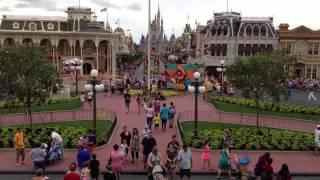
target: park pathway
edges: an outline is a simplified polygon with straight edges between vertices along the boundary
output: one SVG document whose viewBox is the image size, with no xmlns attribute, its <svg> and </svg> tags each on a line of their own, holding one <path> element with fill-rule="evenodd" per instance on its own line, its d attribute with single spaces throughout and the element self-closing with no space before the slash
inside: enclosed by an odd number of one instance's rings
<svg viewBox="0 0 320 180">
<path fill-rule="evenodd" d="M 136 127 L 141 131 L 145 125 L 146 121 L 144 111 L 139 115 L 137 114 L 138 110 L 133 98 L 131 104 L 132 108 L 129 114 L 126 114 L 125 109 L 124 100 L 121 96 L 106 97 L 102 94 L 98 94 L 97 101 L 97 106 L 101 108 L 106 108 L 116 112 L 118 116 L 118 125 L 109 145 L 97 148 L 95 152 L 101 163 L 103 169 L 109 157 L 109 153 L 112 149 L 112 145 L 120 143 L 120 136 L 123 126 L 127 126 L 131 130 Z M 316 173 L 320 174 L 320 164 L 319 157 L 314 156 L 312 152 L 272 152 L 271 155 L 274 160 L 273 166 L 277 171 L 283 163 L 287 163 L 290 167 L 290 171 L 296 173 Z M 28 172 L 33 171 L 30 158 L 26 157 L 27 166 L 17 168 L 15 161 L 15 151 L 11 149 L 0 151 L 0 172 Z M 188 95 L 186 96 L 181 96 L 168 98 L 167 103 L 168 105 L 171 101 L 176 104 L 177 112 L 192 111 L 194 106 L 194 96 Z M 47 171 L 54 172 L 63 172 L 67 171 L 70 162 L 76 161 L 76 150 L 65 150 L 65 159 L 52 165 L 47 167 Z M 161 132 L 154 132 L 153 134 L 157 141 L 159 148 L 163 155 L 167 144 L 170 140 L 172 135 L 178 133 L 176 127 L 169 129 L 165 133 Z M 201 151 L 193 150 L 193 160 L 194 162 L 193 171 L 202 172 L 208 172 L 208 170 L 202 170 Z M 251 169 L 257 161 L 258 157 L 264 152 L 246 151 L 234 151 L 240 157 L 246 155 L 252 157 Z M 125 168 L 125 171 L 130 172 L 139 172 L 144 171 L 142 162 L 140 161 L 134 164 L 128 163 Z M 199 99 L 199 110 L 208 112 L 209 111 L 215 112 L 214 108 L 200 98 Z M 213 151 L 212 156 L 213 169 L 217 170 L 217 164 L 219 157 L 219 151 Z M 131 160 L 130 155 L 128 159 Z M 86 109 L 90 109 L 88 106 Z"/>
</svg>

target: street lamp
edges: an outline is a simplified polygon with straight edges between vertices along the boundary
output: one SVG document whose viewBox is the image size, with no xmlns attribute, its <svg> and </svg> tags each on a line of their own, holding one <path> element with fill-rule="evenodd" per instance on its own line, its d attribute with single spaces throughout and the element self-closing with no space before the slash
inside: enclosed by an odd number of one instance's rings
<svg viewBox="0 0 320 180">
<path fill-rule="evenodd" d="M 200 77 L 200 73 L 199 72 L 195 72 L 193 75 L 193 76 L 195 80 L 192 84 L 194 85 L 188 85 L 188 91 L 191 93 L 195 93 L 195 114 L 194 131 L 194 137 L 197 138 L 198 136 L 198 97 L 199 93 L 204 93 L 206 89 L 205 88 L 205 87 L 200 85 L 202 84 L 199 81 Z"/>
<path fill-rule="evenodd" d="M 220 67 L 219 67 L 215 70 L 217 70 L 217 72 L 221 73 L 221 84 L 219 89 L 221 89 L 221 91 L 220 95 L 224 94 L 223 93 L 223 87 L 224 77 L 224 73 L 226 70 L 226 68 L 224 66 L 225 61 L 223 60 L 221 60 L 220 63 Z"/>
<path fill-rule="evenodd" d="M 104 89 L 104 85 L 102 84 L 97 85 L 96 77 L 98 76 L 98 71 L 94 69 L 92 69 L 90 75 L 93 79 L 90 84 L 85 85 L 85 90 L 89 92 L 90 94 L 92 91 L 93 99 L 93 130 L 96 134 L 96 92 L 103 91 Z"/>
<path fill-rule="evenodd" d="M 77 59 L 79 58 L 73 58 L 75 59 L 67 60 L 68 61 L 64 64 L 68 64 L 70 65 L 70 69 L 75 73 L 75 82 L 76 88 L 75 92 L 76 90 L 76 95 L 78 95 L 78 70 L 81 70 L 82 68 L 83 60 Z"/>
</svg>

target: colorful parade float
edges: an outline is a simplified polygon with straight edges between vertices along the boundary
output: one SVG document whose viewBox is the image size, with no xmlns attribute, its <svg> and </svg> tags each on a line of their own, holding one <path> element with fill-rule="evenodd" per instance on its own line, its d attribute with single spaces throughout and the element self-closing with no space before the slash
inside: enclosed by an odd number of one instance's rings
<svg viewBox="0 0 320 180">
<path fill-rule="evenodd" d="M 168 64 L 167 63 L 166 68 L 161 74 L 166 82 L 167 82 L 167 88 L 169 89 L 184 90 L 186 86 L 187 86 L 190 84 L 193 77 L 194 72 L 198 71 L 199 70 L 199 66 L 194 64 Z"/>
</svg>

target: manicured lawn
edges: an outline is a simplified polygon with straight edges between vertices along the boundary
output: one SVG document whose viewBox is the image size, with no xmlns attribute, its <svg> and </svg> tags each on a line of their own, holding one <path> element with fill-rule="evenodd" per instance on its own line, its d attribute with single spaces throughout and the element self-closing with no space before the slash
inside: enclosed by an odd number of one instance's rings
<svg viewBox="0 0 320 180">
<path fill-rule="evenodd" d="M 32 112 L 52 111 L 65 110 L 69 110 L 76 109 L 80 108 L 80 102 L 78 101 L 72 101 L 70 102 L 66 102 L 53 104 L 40 106 L 36 106 L 36 105 L 31 108 Z M 28 110 L 25 108 L 19 107 L 21 108 L 5 109 L 0 109 L 0 114 L 9 114 L 20 113 L 24 113 Z"/>
<path fill-rule="evenodd" d="M 247 127 L 256 128 L 253 126 L 242 125 L 232 124 L 219 123 L 213 122 L 204 122 L 200 121 L 199 123 L 198 121 L 198 129 L 200 130 L 217 129 L 237 128 Z M 182 122 L 181 125 L 182 128 L 185 133 L 188 132 L 192 132 L 194 129 L 194 123 L 193 121 L 190 121 L 186 122 Z"/>
<path fill-rule="evenodd" d="M 221 111 L 231 112 L 235 112 L 251 114 L 256 114 L 256 109 L 235 104 L 228 103 L 217 101 L 215 101 L 214 104 L 217 109 Z M 297 113 L 289 113 L 270 111 L 262 111 L 262 115 L 272 116 L 281 117 L 295 118 L 297 119 L 312 120 L 319 121 L 320 119 L 320 115 L 307 114 Z"/>
</svg>

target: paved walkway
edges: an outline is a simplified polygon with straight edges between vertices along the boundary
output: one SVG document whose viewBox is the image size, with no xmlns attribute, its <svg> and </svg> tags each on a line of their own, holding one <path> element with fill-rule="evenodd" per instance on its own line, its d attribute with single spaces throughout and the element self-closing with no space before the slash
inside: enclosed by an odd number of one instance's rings
<svg viewBox="0 0 320 180">
<path fill-rule="evenodd" d="M 146 122 L 144 113 L 138 115 L 136 106 L 133 102 L 130 114 L 125 114 L 125 107 L 123 98 L 118 96 L 110 97 L 105 97 L 101 94 L 99 94 L 97 103 L 98 107 L 103 107 L 117 112 L 118 116 L 119 124 L 113 137 L 110 144 L 101 148 L 98 148 L 95 152 L 103 167 L 104 167 L 106 163 L 113 144 L 120 143 L 120 139 L 119 135 L 122 130 L 122 128 L 125 124 L 129 129 L 135 128 L 142 129 Z M 296 173 L 320 173 L 320 160 L 310 152 L 271 152 L 274 162 L 275 171 L 279 169 L 282 163 L 289 163 L 290 171 Z M 33 171 L 30 158 L 26 158 L 26 163 L 29 165 L 17 168 L 15 161 L 15 151 L 13 150 L 2 150 L 0 154 L 0 171 L 14 172 Z M 76 151 L 72 150 L 66 150 L 64 160 L 47 167 L 47 171 L 54 172 L 65 172 L 68 168 L 69 163 L 76 160 Z M 178 112 L 187 111 L 193 111 L 194 97 L 189 95 L 190 96 L 184 96 L 169 98 L 167 104 L 171 101 L 175 102 Z M 177 128 L 173 128 L 164 133 L 160 132 L 155 132 L 154 135 L 156 138 L 160 151 L 164 154 L 165 147 L 170 140 L 172 135 L 177 133 Z M 201 170 L 202 163 L 200 151 L 193 151 L 194 166 L 193 171 L 203 172 L 204 171 L 208 172 L 208 170 Z M 264 152 L 241 151 L 243 152 L 235 152 L 240 156 L 247 155 L 252 158 L 251 168 L 257 162 L 257 158 Z M 143 171 L 143 165 L 141 161 L 134 164 L 128 163 L 127 164 L 124 171 Z M 204 111 L 216 111 L 200 98 L 199 106 L 199 110 Z M 219 151 L 214 151 L 212 154 L 212 168 L 217 169 L 217 164 L 219 156 Z"/>
</svg>

